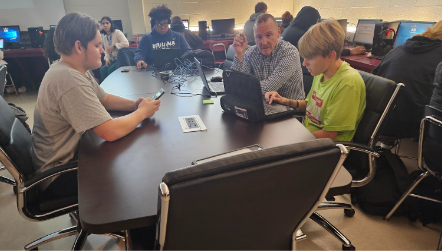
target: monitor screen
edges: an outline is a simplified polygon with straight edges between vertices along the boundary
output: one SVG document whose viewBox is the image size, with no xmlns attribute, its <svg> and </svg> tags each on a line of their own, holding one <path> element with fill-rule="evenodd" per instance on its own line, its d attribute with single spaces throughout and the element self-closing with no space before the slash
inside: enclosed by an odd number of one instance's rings
<svg viewBox="0 0 442 252">
<path fill-rule="evenodd" d="M 115 25 L 115 28 L 118 29 L 123 32 L 123 30 L 122 21 L 120 20 L 113 20 L 112 23 L 113 21 L 113 25 Z"/>
<path fill-rule="evenodd" d="M 0 39 L 3 39 L 5 44 L 19 44 L 20 42 L 20 30 L 19 26 L 0 26 Z"/>
<path fill-rule="evenodd" d="M 189 20 L 185 19 L 183 19 L 182 22 L 184 25 L 186 30 L 187 29 L 188 31 L 189 27 Z"/>
<path fill-rule="evenodd" d="M 279 26 L 280 26 L 284 23 L 283 22 L 281 17 L 277 17 L 275 18 L 278 25 Z"/>
<path fill-rule="evenodd" d="M 344 32 L 347 33 L 347 19 L 339 19 L 337 20 Z"/>
<path fill-rule="evenodd" d="M 359 43 L 367 45 L 372 45 L 373 43 L 375 24 L 380 22 L 383 20 L 379 19 L 359 19 L 354 36 L 353 42 L 355 43 Z"/>
<path fill-rule="evenodd" d="M 4 40 L 2 39 L 0 39 L 0 49 L 3 49 L 4 47 Z"/>
<path fill-rule="evenodd" d="M 213 20 L 211 21 L 212 27 L 212 35 L 232 34 L 234 34 L 235 23 L 235 19 L 233 18 L 231 19 L 225 19 Z"/>
<path fill-rule="evenodd" d="M 55 29 L 57 25 L 50 25 L 50 29 L 54 28 Z"/>
<path fill-rule="evenodd" d="M 420 34 L 424 32 L 427 28 L 432 26 L 435 22 L 425 22 L 401 21 L 401 22 L 398 28 L 395 40 L 393 47 L 395 47 L 399 46 L 405 42 L 408 39 L 417 34 Z"/>
</svg>

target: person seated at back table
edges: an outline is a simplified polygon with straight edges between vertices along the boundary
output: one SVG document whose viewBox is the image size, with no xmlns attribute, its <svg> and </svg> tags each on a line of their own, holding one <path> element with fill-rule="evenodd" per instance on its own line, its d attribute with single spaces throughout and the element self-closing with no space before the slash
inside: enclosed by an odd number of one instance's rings
<svg viewBox="0 0 442 252">
<path fill-rule="evenodd" d="M 150 34 L 144 35 L 140 41 L 134 57 L 135 62 L 137 65 L 137 69 L 145 68 L 149 64 L 153 64 L 153 50 L 162 49 L 176 48 L 180 48 L 182 54 L 191 49 L 189 45 L 182 35 L 169 29 L 169 25 L 172 12 L 166 5 L 161 5 L 151 9 L 149 14 L 151 25 L 152 30 Z"/>
<path fill-rule="evenodd" d="M 303 84 L 300 60 L 298 51 L 296 47 L 285 41 L 279 39 L 281 34 L 275 18 L 269 14 L 261 14 L 256 20 L 254 27 L 254 33 L 256 45 L 247 48 L 247 37 L 243 34 L 239 34 L 234 38 L 233 47 L 236 54 L 231 69 L 255 75 L 260 81 L 262 92 L 264 94 L 270 91 L 276 90 L 286 97 L 293 99 L 304 99 L 305 95 Z"/>
<path fill-rule="evenodd" d="M 199 37 L 190 31 L 191 30 L 186 29 L 183 23 L 181 18 L 178 16 L 173 16 L 171 20 L 171 30 L 177 32 L 181 33 L 191 48 L 191 49 L 195 50 L 196 49 L 203 44 L 203 40 Z"/>
<path fill-rule="evenodd" d="M 282 19 L 282 23 L 280 27 L 281 31 L 281 33 L 283 33 L 285 29 L 289 26 L 294 19 L 293 15 L 288 11 L 287 11 L 283 13 L 281 19 Z"/>
<path fill-rule="evenodd" d="M 403 44 L 389 51 L 384 57 L 378 66 L 372 72 L 372 73 L 405 85 L 397 98 L 395 108 L 392 110 L 381 135 L 393 138 L 419 138 L 420 124 L 424 114 L 424 107 L 429 104 L 432 93 L 434 88 L 433 83 L 435 76 L 436 67 L 442 60 L 442 21 L 439 21 L 430 28 L 421 34 L 418 34 L 409 39 Z"/>
<path fill-rule="evenodd" d="M 318 10 L 310 6 L 304 6 L 297 14 L 297 15 L 287 28 L 282 32 L 281 37 L 286 41 L 290 42 L 294 46 L 298 47 L 298 42 L 299 40 L 311 26 L 321 21 L 321 17 Z M 348 49 L 342 49 L 341 56 L 355 55 L 360 54 L 365 54 L 366 52 L 364 46 L 358 46 Z"/>
<path fill-rule="evenodd" d="M 264 13 L 267 13 L 267 5 L 263 2 L 258 2 L 255 6 L 255 13 L 254 13 L 250 16 L 249 20 L 246 21 L 244 26 L 243 28 L 243 32 L 249 42 L 253 42 L 254 40 L 254 25 L 256 20 L 258 16 Z"/>
<path fill-rule="evenodd" d="M 109 75 L 116 70 L 117 64 L 116 65 L 117 60 L 118 50 L 122 48 L 129 47 L 129 43 L 123 32 L 116 28 L 111 18 L 106 16 L 101 19 L 102 29 L 100 33 L 102 34 L 102 44 L 105 51 L 105 57 L 104 55 L 105 64 L 100 68 L 101 82 Z"/>
<path fill-rule="evenodd" d="M 338 22 L 334 20 L 329 20 L 315 25 L 310 28 L 299 41 L 299 47 L 300 53 L 304 60 L 303 64 L 314 77 L 312 87 L 305 100 L 295 100 L 283 97 L 277 92 L 269 92 L 265 94 L 265 98 L 269 103 L 276 102 L 294 107 L 301 111 L 306 111 L 306 116 L 304 122 L 304 126 L 318 138 L 329 138 L 336 141 L 351 141 L 365 109 L 366 101 L 365 85 L 363 80 L 358 71 L 350 67 L 348 63 L 341 61 L 340 56 L 342 49 L 345 35 Z"/>
<path fill-rule="evenodd" d="M 160 100 L 152 101 L 148 98 L 139 98 L 136 102 L 106 93 L 98 84 L 88 71 L 101 67 L 101 55 L 104 51 L 102 46 L 98 23 L 90 17 L 74 12 L 66 15 L 60 20 L 55 31 L 54 40 L 55 49 L 61 57 L 59 62 L 52 64 L 42 80 L 35 107 L 32 140 L 32 161 L 37 174 L 71 162 L 76 162 L 77 149 L 80 138 L 85 131 L 92 129 L 95 134 L 107 141 L 113 141 L 123 137 L 131 132 L 145 119 L 154 115 L 159 108 Z M 62 175 L 52 183 L 48 182 L 43 184 L 41 189 L 52 191 L 56 196 L 77 195 L 77 172 L 70 172 Z M 116 110 L 132 112 L 114 120 L 106 110 Z"/>
</svg>

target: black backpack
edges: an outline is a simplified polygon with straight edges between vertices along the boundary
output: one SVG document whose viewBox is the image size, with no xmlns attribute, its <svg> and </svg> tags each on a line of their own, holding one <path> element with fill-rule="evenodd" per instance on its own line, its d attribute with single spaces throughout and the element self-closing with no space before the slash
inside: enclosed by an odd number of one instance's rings
<svg viewBox="0 0 442 252">
<path fill-rule="evenodd" d="M 366 212 L 372 214 L 385 216 L 390 211 L 413 182 L 413 178 L 408 172 L 402 160 L 396 155 L 387 150 L 382 152 L 380 157 L 376 159 L 377 167 L 376 173 L 373 179 L 366 185 L 362 187 L 352 189 L 351 195 L 353 204 L 357 204 Z M 394 215 L 403 215 L 407 214 L 409 218 L 415 220 L 417 213 L 417 203 L 415 198 L 411 197 L 407 197 L 407 198 L 396 211 Z"/>
</svg>

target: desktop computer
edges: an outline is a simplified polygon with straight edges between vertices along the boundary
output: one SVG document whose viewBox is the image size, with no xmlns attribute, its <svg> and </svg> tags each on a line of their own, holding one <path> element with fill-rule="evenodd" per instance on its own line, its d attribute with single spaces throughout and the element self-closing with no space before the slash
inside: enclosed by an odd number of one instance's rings
<svg viewBox="0 0 442 252">
<path fill-rule="evenodd" d="M 0 39 L 4 39 L 4 49 L 20 48 L 20 41 L 21 43 L 20 36 L 20 29 L 18 25 L 14 26 L 0 26 Z"/>
<path fill-rule="evenodd" d="M 362 45 L 367 49 L 365 50 L 370 51 L 373 43 L 374 33 L 376 23 L 381 23 L 382 19 L 359 19 L 358 22 L 354 36 L 353 41 L 353 42 L 358 45 Z"/>
<path fill-rule="evenodd" d="M 233 18 L 231 19 L 225 19 L 211 20 L 212 27 L 212 31 L 211 33 L 212 39 L 233 39 L 235 31 L 235 19 Z"/>
<path fill-rule="evenodd" d="M 393 48 L 394 48 L 401 45 L 408 39 L 414 36 L 415 35 L 420 34 L 427 30 L 428 28 L 433 26 L 435 22 L 412 21 L 411 21 L 401 21 L 397 30 L 397 32 L 396 37 L 394 41 Z"/>
<path fill-rule="evenodd" d="M 372 55 L 379 56 L 383 56 L 387 54 L 391 48 L 392 48 L 396 33 L 397 32 L 400 21 L 393 21 L 391 22 L 382 22 L 375 24 L 375 28 L 374 33 L 372 51 Z"/>
<path fill-rule="evenodd" d="M 199 37 L 203 40 L 207 40 L 207 21 L 200 21 L 198 22 L 199 28 Z"/>
<path fill-rule="evenodd" d="M 31 27 L 27 29 L 29 30 L 28 31 L 32 47 L 35 48 L 39 48 L 43 47 L 45 38 L 43 27 Z"/>
<path fill-rule="evenodd" d="M 185 29 L 189 30 L 189 20 L 187 19 L 182 19 L 182 23 L 184 24 Z"/>
<path fill-rule="evenodd" d="M 113 25 L 115 25 L 115 28 L 118 29 L 123 32 L 123 30 L 122 21 L 120 20 L 113 20 Z"/>
</svg>

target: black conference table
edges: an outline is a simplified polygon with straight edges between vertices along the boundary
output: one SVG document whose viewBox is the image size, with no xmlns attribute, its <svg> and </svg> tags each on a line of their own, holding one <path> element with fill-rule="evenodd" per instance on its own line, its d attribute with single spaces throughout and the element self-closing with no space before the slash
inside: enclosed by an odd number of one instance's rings
<svg viewBox="0 0 442 252">
<path fill-rule="evenodd" d="M 154 116 L 145 120 L 130 134 L 114 142 L 105 142 L 90 129 L 82 137 L 79 144 L 79 171 L 78 175 L 79 191 L 79 211 L 82 228 L 91 233 L 108 233 L 155 225 L 156 221 L 159 183 L 166 172 L 185 167 L 190 166 L 192 161 L 254 144 L 258 144 L 265 148 L 306 141 L 316 139 L 296 118 L 290 116 L 275 120 L 257 123 L 250 123 L 234 116 L 223 113 L 220 104 L 220 97 L 211 97 L 215 104 L 203 105 L 203 96 L 181 97 L 170 93 L 173 84 L 164 84 L 162 80 L 151 75 L 152 71 L 142 72 L 137 71 L 131 66 L 131 72 L 123 73 L 118 69 L 105 79 L 101 85 L 108 93 L 135 100 L 140 97 L 150 97 L 163 87 L 166 92 L 161 98 L 161 106 Z M 199 115 L 208 129 L 204 132 L 183 133 L 178 116 Z M 203 86 L 201 78 L 197 76 L 188 77 L 181 90 L 182 93 L 202 94 Z M 342 168 L 332 187 L 350 187 L 351 175 Z M 221 70 L 205 70 L 207 78 L 223 75 Z M 111 112 L 112 117 L 119 117 L 126 113 Z"/>
</svg>

